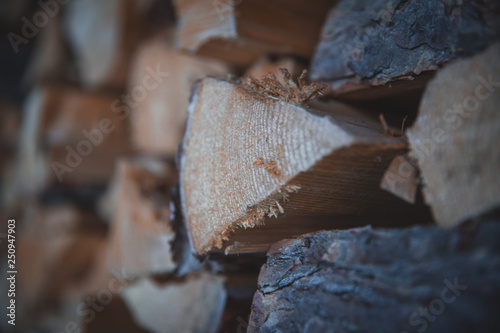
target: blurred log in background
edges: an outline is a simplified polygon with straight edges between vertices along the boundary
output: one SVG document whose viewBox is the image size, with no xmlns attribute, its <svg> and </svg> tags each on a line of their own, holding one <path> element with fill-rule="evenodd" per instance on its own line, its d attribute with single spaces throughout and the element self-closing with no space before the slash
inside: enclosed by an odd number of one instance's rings
<svg viewBox="0 0 500 333">
<path fill-rule="evenodd" d="M 437 1 L 367 0 L 109 0 L 7 0 L 0 2 L 0 101 L 1 307 L 5 310 L 12 298 L 16 300 L 15 327 L 3 313 L 0 332 L 340 332 L 497 332 L 500 288 L 498 229 L 500 198 L 500 42 L 500 3 L 493 0 Z M 8 297 L 8 244 L 16 249 L 16 298 Z M 7 220 L 16 219 L 15 244 L 7 240 Z"/>
</svg>

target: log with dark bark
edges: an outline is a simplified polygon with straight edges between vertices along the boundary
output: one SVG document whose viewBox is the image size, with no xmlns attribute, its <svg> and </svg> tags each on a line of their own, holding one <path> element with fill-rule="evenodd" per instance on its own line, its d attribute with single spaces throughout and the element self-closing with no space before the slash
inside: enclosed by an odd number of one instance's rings
<svg viewBox="0 0 500 333">
<path fill-rule="evenodd" d="M 421 103 L 418 117 L 414 126 L 407 132 L 413 153 L 420 167 L 424 185 L 424 193 L 426 201 L 432 208 L 433 214 L 438 224 L 445 226 L 453 226 L 500 207 L 500 145 L 500 115 L 498 111 L 500 103 L 500 43 L 496 43 L 484 52 L 469 59 L 458 61 L 439 72 L 426 90 Z"/>
<path fill-rule="evenodd" d="M 306 93 L 285 85 L 282 89 L 290 89 L 287 96 L 265 96 L 251 90 L 258 87 L 241 86 L 213 79 L 205 79 L 197 86 L 189 110 L 188 126 L 182 147 L 180 185 L 182 205 L 186 225 L 195 251 L 200 254 L 223 248 L 228 253 L 254 252 L 265 251 L 270 243 L 285 237 L 328 228 L 341 228 L 364 225 L 368 222 L 388 225 L 395 220 L 406 223 L 425 222 L 425 213 L 380 189 L 379 184 L 386 169 L 393 158 L 407 149 L 403 139 L 384 134 L 380 124 L 357 110 L 336 102 L 329 114 L 280 100 L 288 98 L 295 100 Z M 282 90 L 259 86 L 277 93 Z M 405 215 L 404 221 L 393 217 Z"/>
<path fill-rule="evenodd" d="M 320 30 L 327 12 L 334 3 L 324 0 L 303 1 L 265 0 L 221 0 L 209 1 L 175 0 L 178 20 L 177 27 L 177 46 L 181 49 L 207 56 L 217 58 L 236 65 L 249 65 L 261 55 L 270 54 L 292 54 L 308 58 L 312 56 L 320 34 Z"/>
<path fill-rule="evenodd" d="M 429 72 L 434 71 L 444 64 L 461 57 L 477 53 L 487 47 L 498 35 L 498 24 L 494 23 L 500 16 L 500 8 L 495 1 L 479 1 L 468 0 L 457 2 L 433 0 L 423 2 L 395 0 L 388 1 L 384 0 L 344 0 L 332 9 L 323 28 L 322 37 L 311 65 L 311 75 L 313 79 L 328 82 L 332 89 L 333 94 L 343 98 L 359 101 L 365 99 L 379 99 L 391 95 L 404 94 L 408 103 L 418 102 L 418 94 L 411 93 L 421 91 L 430 76 Z M 416 97 L 411 100 L 407 97 L 412 96 Z"/>
<path fill-rule="evenodd" d="M 254 297 L 248 332 L 424 332 L 497 332 L 500 319 L 498 315 L 500 308 L 500 247 L 497 240 L 500 235 L 500 224 L 495 221 L 478 225 L 474 228 L 446 230 L 435 227 L 416 227 L 405 229 L 375 230 L 368 227 L 343 231 L 328 231 L 309 234 L 293 240 L 285 240 L 274 244 L 269 253 L 268 262 L 261 268 L 258 289 Z"/>
</svg>

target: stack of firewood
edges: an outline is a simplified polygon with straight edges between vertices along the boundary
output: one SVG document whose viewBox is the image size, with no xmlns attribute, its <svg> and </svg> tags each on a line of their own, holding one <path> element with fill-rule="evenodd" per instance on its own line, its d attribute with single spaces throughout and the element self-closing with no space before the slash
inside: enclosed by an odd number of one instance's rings
<svg viewBox="0 0 500 333">
<path fill-rule="evenodd" d="M 23 81 L 29 92 L 20 107 L 0 100 L 2 136 L 2 203 L 6 218 L 17 218 L 18 312 L 17 331 L 92 332 L 496 332 L 500 321 L 500 215 L 500 5 L 495 1 L 286 0 L 140 0 L 74 0 L 70 2 L 54 1 L 35 10 L 33 25 L 44 11 L 58 9 L 38 30 L 39 36 Z"/>
</svg>

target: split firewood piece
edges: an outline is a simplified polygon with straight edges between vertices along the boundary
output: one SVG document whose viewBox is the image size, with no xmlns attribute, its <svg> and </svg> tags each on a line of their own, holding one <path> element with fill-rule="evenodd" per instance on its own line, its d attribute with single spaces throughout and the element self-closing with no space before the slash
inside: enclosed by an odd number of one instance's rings
<svg viewBox="0 0 500 333">
<path fill-rule="evenodd" d="M 498 34 L 498 27 L 493 19 L 486 20 L 486 16 L 493 14 L 498 22 L 498 10 L 493 10 L 496 1 L 484 1 L 479 4 L 473 1 L 462 1 L 456 4 L 437 0 L 428 1 L 424 7 L 418 2 L 396 0 L 392 1 L 343 0 L 332 9 L 323 28 L 322 36 L 311 65 L 311 79 L 330 83 L 332 93 L 340 97 L 359 101 L 365 99 L 378 99 L 397 94 L 409 94 L 413 91 L 421 91 L 430 76 L 430 71 L 434 71 L 444 64 L 460 57 L 477 53 L 492 43 Z"/>
<path fill-rule="evenodd" d="M 51 182 L 67 182 L 73 184 L 102 184 L 108 181 L 113 172 L 116 158 L 125 155 L 129 152 L 128 135 L 128 125 L 121 112 L 117 112 L 112 106 L 118 99 L 111 95 L 87 92 L 77 89 L 53 86 L 37 87 L 29 97 L 25 105 L 25 113 L 21 130 L 19 150 L 18 170 L 20 192 L 34 193 Z"/>
<path fill-rule="evenodd" d="M 75 0 L 68 4 L 65 12 L 64 23 L 64 29 L 67 39 L 79 65 L 79 72 L 83 84 L 90 88 L 103 87 L 115 87 L 122 88 L 126 86 L 128 75 L 129 64 L 133 50 L 137 46 L 145 27 L 144 18 L 138 9 L 141 3 L 130 0 L 111 0 L 107 1 L 91 0 Z"/>
<path fill-rule="evenodd" d="M 136 275 L 172 273 L 176 267 L 173 256 L 172 245 L 175 235 L 171 222 L 172 207 L 170 201 L 170 188 L 176 184 L 177 176 L 174 166 L 154 159 L 142 159 L 138 160 L 119 160 L 115 177 L 116 197 L 114 204 L 114 213 L 111 228 L 110 261 L 111 268 L 119 269 L 124 266 L 129 274 Z"/>
<path fill-rule="evenodd" d="M 56 16 L 49 21 L 47 25 L 40 32 L 40 37 L 37 42 L 32 59 L 24 76 L 24 84 L 31 86 L 54 82 L 76 82 L 78 78 L 77 75 L 77 70 L 72 57 L 66 40 L 62 31 L 59 16 Z"/>
<path fill-rule="evenodd" d="M 381 188 L 395 195 L 409 203 L 414 204 L 416 200 L 419 182 L 418 175 L 418 169 L 409 159 L 401 155 L 394 158 L 383 177 L 381 184 Z"/>
<path fill-rule="evenodd" d="M 39 206 L 31 204 L 24 207 L 24 216 L 17 221 L 18 231 L 16 228 L 17 252 L 17 270 L 25 274 L 17 274 L 16 304 L 19 304 L 19 316 L 26 319 L 18 323 L 21 331 L 60 331 L 65 328 L 68 321 L 72 321 L 76 325 L 82 325 L 83 317 L 75 316 L 75 311 L 82 303 L 82 299 L 89 294 L 95 293 L 107 287 L 110 279 L 104 260 L 107 245 L 106 236 L 106 229 L 94 215 L 69 205 L 61 205 L 50 207 Z"/>
<path fill-rule="evenodd" d="M 421 103 L 418 117 L 413 127 L 409 129 L 408 135 L 412 150 L 412 154 L 418 162 L 423 180 L 425 201 L 432 207 L 433 214 L 439 225 L 451 227 L 482 214 L 491 211 L 500 206 L 500 145 L 500 117 L 498 110 L 500 103 L 500 44 L 496 43 L 484 52 L 469 59 L 459 61 L 441 70 L 429 84 L 425 92 Z"/>
<path fill-rule="evenodd" d="M 349 117 L 343 105 L 338 116 L 333 108 L 328 116 L 317 111 L 311 112 L 303 106 L 286 103 L 283 99 L 299 103 L 318 93 L 314 85 L 294 84 L 283 85 L 269 78 L 263 82 L 252 80 L 250 85 L 241 86 L 213 79 L 204 79 L 196 88 L 189 109 L 188 126 L 182 146 L 180 186 L 182 210 L 195 252 L 201 254 L 225 247 L 227 253 L 265 251 L 269 244 L 284 237 L 327 228 L 338 228 L 369 223 L 390 223 L 390 216 L 408 216 L 405 223 L 423 218 L 412 207 L 379 188 L 383 174 L 394 157 L 406 151 L 407 146 L 403 139 L 384 134 L 380 125 L 376 129 L 369 118 Z"/>
<path fill-rule="evenodd" d="M 130 91 L 132 99 L 129 104 L 132 109 L 131 116 L 132 144 L 138 151 L 149 154 L 168 156 L 174 156 L 185 130 L 190 88 L 194 81 L 209 76 L 217 76 L 226 77 L 229 72 L 229 67 L 219 62 L 183 54 L 172 50 L 162 39 L 156 39 L 142 46 L 139 51 L 132 68 Z"/>
<path fill-rule="evenodd" d="M 500 248 L 497 241 L 500 236 L 500 224 L 496 221 L 488 221 L 474 230 L 446 230 L 436 227 L 416 227 L 404 229 L 373 230 L 369 227 L 340 231 L 325 231 L 305 235 L 293 240 L 284 240 L 273 245 L 268 255 L 268 260 L 261 270 L 247 332 L 334 332 L 338 331 L 369 332 L 375 327 L 382 332 L 411 332 L 415 331 L 438 332 L 495 332 L 500 323 L 498 299 L 500 295 Z"/>
<path fill-rule="evenodd" d="M 297 0 L 289 1 L 280 0 L 262 1 L 222 0 L 208 1 L 176 0 L 175 4 L 177 11 L 177 46 L 183 50 L 220 59 L 227 62 L 239 65 L 248 65 L 255 61 L 260 56 L 266 54 L 292 54 L 308 58 L 312 56 L 320 35 L 321 27 L 328 10 L 332 5 L 331 1 L 321 0 L 316 0 L 305 2 Z"/>
<path fill-rule="evenodd" d="M 213 333 L 217 332 L 223 311 L 226 297 L 223 278 L 209 273 L 188 275 L 184 280 L 170 281 L 162 286 L 147 278 L 140 279 L 137 283 L 125 289 L 122 295 L 137 323 L 149 331 L 156 333 L 179 332 L 193 333 L 202 332 Z"/>
</svg>

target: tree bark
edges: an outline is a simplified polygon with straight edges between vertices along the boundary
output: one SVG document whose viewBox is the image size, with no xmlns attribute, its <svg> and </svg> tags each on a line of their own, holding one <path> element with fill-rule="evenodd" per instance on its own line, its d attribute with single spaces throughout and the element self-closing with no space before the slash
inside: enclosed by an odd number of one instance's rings
<svg viewBox="0 0 500 333">
<path fill-rule="evenodd" d="M 368 227 L 343 231 L 327 231 L 304 235 L 297 239 L 287 240 L 274 244 L 268 255 L 268 260 L 261 270 L 257 292 L 254 297 L 248 332 L 424 332 L 496 332 L 500 321 L 498 316 L 500 291 L 500 248 L 497 240 L 500 235 L 500 224 L 495 221 L 481 224 L 476 228 L 445 230 L 435 227 L 416 227 L 405 229 L 372 229 Z"/>
<path fill-rule="evenodd" d="M 478 2 L 470 0 L 466 0 L 456 4 L 435 0 L 420 2 L 396 0 L 356 1 L 344 0 L 332 9 L 324 25 L 321 39 L 311 65 L 311 79 L 327 82 L 330 86 L 332 94 L 355 101 L 380 99 L 402 94 L 409 96 L 413 91 L 421 92 L 432 73 L 442 65 L 466 55 L 472 55 L 484 49 L 498 37 L 498 24 L 486 16 L 500 17 L 500 7 L 493 1 Z"/>
</svg>

